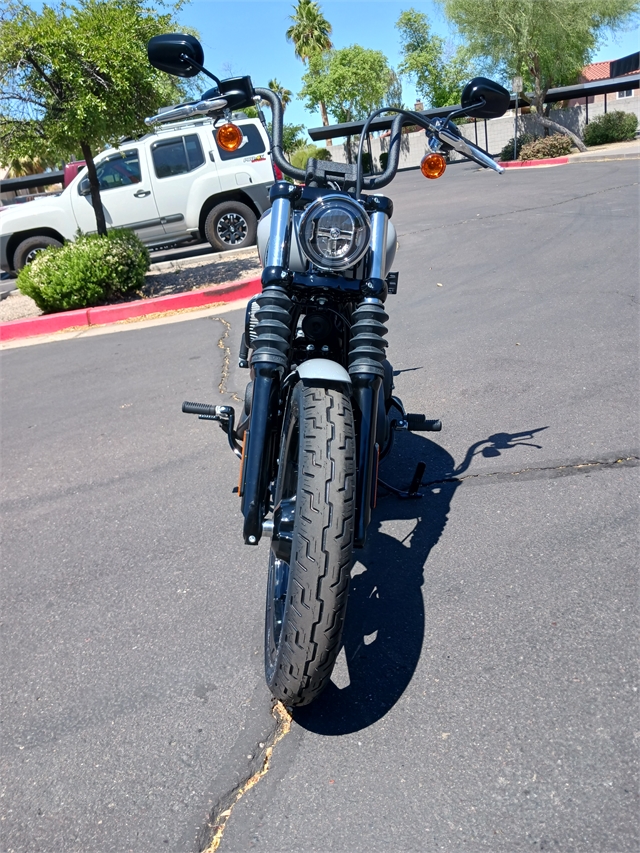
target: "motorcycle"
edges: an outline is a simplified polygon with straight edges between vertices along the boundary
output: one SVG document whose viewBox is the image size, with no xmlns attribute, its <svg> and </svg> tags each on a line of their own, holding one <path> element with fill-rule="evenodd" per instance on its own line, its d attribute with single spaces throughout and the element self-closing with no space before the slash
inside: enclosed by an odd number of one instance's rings
<svg viewBox="0 0 640 853">
<path fill-rule="evenodd" d="M 257 240 L 262 265 L 262 292 L 248 302 L 238 364 L 251 372 L 240 418 L 232 407 L 185 402 L 182 410 L 219 423 L 240 463 L 239 487 L 245 544 L 256 546 L 264 536 L 270 540 L 265 627 L 265 677 L 272 694 L 289 707 L 311 703 L 328 683 L 340 648 L 354 550 L 363 548 L 379 485 L 402 498 L 418 497 L 425 465 L 419 462 L 409 489 L 401 490 L 379 479 L 379 462 L 391 452 L 395 431 L 440 431 L 441 421 L 405 411 L 401 400 L 393 394 L 393 371 L 386 357 L 386 299 L 397 292 L 398 274 L 391 270 L 397 246 L 392 200 L 376 192 L 390 183 L 398 170 L 402 125 L 417 125 L 425 130 L 429 146 L 420 169 L 429 180 L 441 177 L 451 150 L 499 173 L 504 170 L 490 157 L 460 134 L 452 117 L 494 118 L 504 114 L 510 103 L 509 92 L 493 81 L 478 76 L 464 88 L 460 108 L 446 118 L 432 118 L 404 109 L 380 108 L 364 121 L 355 165 L 309 159 L 304 170 L 292 167 L 283 153 L 283 107 L 277 95 L 269 89 L 254 87 L 249 76 L 221 80 L 203 67 L 203 48 L 192 35 L 168 34 L 150 39 L 147 56 L 154 67 L 182 78 L 205 73 L 216 84 L 198 100 L 173 108 L 147 120 L 149 124 L 205 115 L 212 118 L 218 145 L 232 152 L 243 144 L 242 132 L 232 121 L 232 112 L 255 105 L 267 130 L 260 104 L 266 101 L 272 112 L 271 154 L 274 165 L 292 181 L 276 180 L 270 190 L 271 208 L 259 222 Z M 364 174 L 363 144 L 375 117 L 394 112 L 387 164 L 381 174 Z"/>
</svg>

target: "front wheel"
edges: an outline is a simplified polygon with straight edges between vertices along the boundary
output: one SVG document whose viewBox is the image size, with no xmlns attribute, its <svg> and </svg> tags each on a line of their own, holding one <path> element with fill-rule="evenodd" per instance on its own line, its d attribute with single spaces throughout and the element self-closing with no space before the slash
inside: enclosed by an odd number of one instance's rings
<svg viewBox="0 0 640 853">
<path fill-rule="evenodd" d="M 329 681 L 340 646 L 346 607 L 353 546 L 356 462 L 354 421 L 350 398 L 339 390 L 306 386 L 300 381 L 292 391 L 283 427 L 275 494 L 274 531 L 270 554 L 265 633 L 265 668 L 267 684 L 276 698 L 290 706 L 308 704 L 319 695 Z"/>
</svg>

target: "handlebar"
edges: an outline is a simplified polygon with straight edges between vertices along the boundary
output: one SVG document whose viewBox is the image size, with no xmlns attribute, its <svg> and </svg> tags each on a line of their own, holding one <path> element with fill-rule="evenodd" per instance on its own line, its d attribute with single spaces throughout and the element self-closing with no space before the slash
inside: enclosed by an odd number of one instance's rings
<svg viewBox="0 0 640 853">
<path fill-rule="evenodd" d="M 407 110 L 383 107 L 370 114 L 361 132 L 355 173 L 356 197 L 363 190 L 377 190 L 389 184 L 397 173 L 400 155 L 402 127 L 406 124 L 416 124 L 424 128 L 428 134 L 482 166 L 500 173 L 504 171 L 493 159 L 477 146 L 462 136 L 447 119 L 437 119 L 433 122 L 418 114 Z M 391 125 L 388 162 L 385 169 L 380 175 L 362 176 L 363 144 L 372 120 L 382 112 L 398 112 Z M 304 183 L 307 176 L 306 171 L 293 167 L 285 157 L 283 147 L 283 108 L 279 96 L 269 88 L 254 88 L 255 95 L 269 104 L 272 112 L 272 157 L 275 164 L 281 171 L 293 179 Z M 224 110 L 229 102 L 224 98 L 213 98 L 181 105 L 145 119 L 147 126 Z"/>
<path fill-rule="evenodd" d="M 279 97 L 271 89 L 256 87 L 254 88 L 255 94 L 269 103 L 272 113 L 272 157 L 275 164 L 282 172 L 288 175 L 295 180 L 304 181 L 306 176 L 305 171 L 293 167 L 284 156 L 284 152 L 282 146 L 283 124 L 283 108 Z"/>
</svg>

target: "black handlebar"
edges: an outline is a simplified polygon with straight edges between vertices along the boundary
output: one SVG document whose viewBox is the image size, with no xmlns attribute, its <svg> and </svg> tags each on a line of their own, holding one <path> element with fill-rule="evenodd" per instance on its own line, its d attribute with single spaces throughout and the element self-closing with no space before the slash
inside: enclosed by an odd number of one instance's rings
<svg viewBox="0 0 640 853">
<path fill-rule="evenodd" d="M 305 178 L 305 171 L 294 167 L 285 159 L 282 144 L 283 120 L 283 108 L 279 97 L 271 89 L 255 87 L 255 93 L 270 104 L 272 115 L 272 157 L 276 165 L 282 172 L 295 180 L 304 182 Z"/>
<path fill-rule="evenodd" d="M 283 107 L 277 94 L 270 89 L 255 87 L 255 93 L 270 104 L 272 115 L 272 155 L 274 162 L 282 172 L 295 180 L 304 182 L 306 177 L 306 171 L 293 167 L 285 157 L 282 146 L 283 124 Z M 403 116 L 399 115 L 394 120 L 392 125 L 387 166 L 383 173 L 379 175 L 365 177 L 363 181 L 364 188 L 368 190 L 374 190 L 385 186 L 393 180 L 399 166 L 401 128 L 403 123 Z"/>
</svg>

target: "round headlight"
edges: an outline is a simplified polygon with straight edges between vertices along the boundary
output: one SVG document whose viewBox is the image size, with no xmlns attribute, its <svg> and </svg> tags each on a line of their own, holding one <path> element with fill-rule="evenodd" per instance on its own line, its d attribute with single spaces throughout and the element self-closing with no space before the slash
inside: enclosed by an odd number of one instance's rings
<svg viewBox="0 0 640 853">
<path fill-rule="evenodd" d="M 345 269 L 355 266 L 365 254 L 369 245 L 371 228 L 368 215 L 357 202 L 340 195 L 329 195 L 318 199 L 306 209 L 300 221 L 299 236 L 302 250 L 309 260 L 319 268 L 332 271 Z"/>
</svg>

